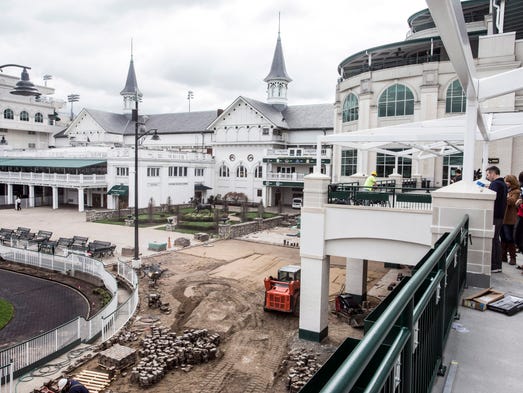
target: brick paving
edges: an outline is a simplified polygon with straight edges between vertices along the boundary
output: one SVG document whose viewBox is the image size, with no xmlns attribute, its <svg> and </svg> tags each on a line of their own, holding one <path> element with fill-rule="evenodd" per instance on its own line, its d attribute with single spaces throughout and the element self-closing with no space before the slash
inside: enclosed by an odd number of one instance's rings
<svg viewBox="0 0 523 393">
<path fill-rule="evenodd" d="M 52 329 L 80 315 L 86 317 L 89 311 L 88 301 L 77 291 L 67 286 L 51 281 L 5 270 L 0 269 L 0 297 L 6 299 L 14 305 L 14 318 L 0 332 L 0 349 L 25 340 Z"/>
</svg>

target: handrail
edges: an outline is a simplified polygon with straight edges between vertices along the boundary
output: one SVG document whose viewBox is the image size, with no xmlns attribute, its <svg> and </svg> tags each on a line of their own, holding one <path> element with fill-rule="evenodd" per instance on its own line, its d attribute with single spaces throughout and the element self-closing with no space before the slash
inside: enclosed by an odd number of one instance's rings
<svg viewBox="0 0 523 393">
<path fill-rule="evenodd" d="M 39 268 L 48 268 L 66 273 L 69 270 L 79 270 L 103 280 L 105 285 L 111 292 L 113 296 L 110 302 L 96 314 L 87 320 L 82 317 L 77 317 L 49 331 L 0 351 L 0 367 L 13 359 L 15 375 L 28 368 L 45 358 L 56 355 L 77 341 L 89 342 L 101 334 L 103 342 L 108 339 L 124 326 L 135 312 L 139 302 L 138 293 L 138 278 L 135 271 L 119 261 L 118 271 L 122 279 L 126 281 L 132 291 L 131 295 L 122 304 L 118 305 L 116 278 L 106 271 L 102 262 L 88 257 L 71 254 L 68 258 L 40 253 L 33 251 L 16 249 L 0 244 L 0 250 L 3 258 L 15 262 L 26 264 Z M 111 330 L 107 329 L 110 323 Z M 124 315 L 120 319 L 116 317 Z"/>
<path fill-rule="evenodd" d="M 406 318 L 411 326 L 415 322 L 420 315 L 419 309 L 414 307 L 414 298 L 416 293 L 433 273 L 435 268 L 446 271 L 437 277 L 442 281 L 446 274 L 447 261 L 449 261 L 449 249 L 452 255 L 455 249 L 454 244 L 458 242 L 464 245 L 466 259 L 466 245 L 468 229 L 468 215 L 465 215 L 460 224 L 433 249 L 427 255 L 418 265 L 418 269 L 398 292 L 387 307 L 350 354 L 341 364 L 321 390 L 322 393 L 346 393 L 351 391 L 369 363 L 400 318 Z M 383 361 L 380 367 L 381 372 L 390 372 L 390 367 L 385 367 Z M 427 289 L 431 296 L 436 288 L 436 284 Z M 412 338 L 409 342 L 412 349 L 408 356 L 412 356 L 414 344 Z M 407 353 L 411 349 L 402 338 L 403 346 L 407 348 Z M 444 330 L 446 320 L 441 319 L 441 329 Z M 458 291 L 462 289 L 461 281 L 456 289 Z M 373 380 L 378 378 L 381 382 L 383 376 L 375 376 Z M 442 338 L 446 336 L 445 331 L 440 332 Z M 433 277 L 431 282 L 436 283 L 437 279 Z M 390 358 L 386 357 L 385 362 L 390 362 Z M 412 381 L 404 381 L 410 386 Z M 410 388 L 401 391 L 411 392 Z M 442 312 L 446 312 L 444 303 Z M 408 307 L 407 315 L 403 314 Z M 414 334 L 412 326 L 410 334 Z M 448 306 L 454 306 L 457 310 L 457 304 Z M 426 302 L 426 297 L 421 302 Z M 399 340 L 397 335 L 395 341 Z M 378 390 L 372 389 L 373 392 Z M 408 363 L 405 367 L 409 367 Z"/>
</svg>

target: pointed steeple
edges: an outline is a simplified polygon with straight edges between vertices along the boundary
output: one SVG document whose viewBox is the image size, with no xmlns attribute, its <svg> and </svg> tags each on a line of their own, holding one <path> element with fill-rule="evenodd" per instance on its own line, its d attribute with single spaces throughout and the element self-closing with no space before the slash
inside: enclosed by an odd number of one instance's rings
<svg viewBox="0 0 523 393">
<path fill-rule="evenodd" d="M 124 89 L 119 94 L 123 96 L 124 102 L 124 109 L 132 109 L 134 105 L 133 104 L 137 98 L 140 102 L 143 95 L 139 89 L 137 83 L 136 73 L 135 73 L 133 57 L 132 46 L 132 40 L 131 42 L 131 58 L 127 76 L 126 83 Z"/>
<path fill-rule="evenodd" d="M 267 103 L 278 106 L 278 109 L 284 109 L 287 105 L 287 84 L 292 81 L 286 70 L 281 41 L 280 30 L 278 25 L 278 36 L 276 46 L 270 71 L 263 81 L 267 82 Z"/>
</svg>

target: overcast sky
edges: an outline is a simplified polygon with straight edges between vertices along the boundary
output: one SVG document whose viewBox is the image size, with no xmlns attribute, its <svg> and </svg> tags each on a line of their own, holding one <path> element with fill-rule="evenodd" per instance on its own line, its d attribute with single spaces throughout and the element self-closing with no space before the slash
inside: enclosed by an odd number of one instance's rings
<svg viewBox="0 0 523 393">
<path fill-rule="evenodd" d="M 407 19 L 414 13 L 428 7 L 424 0 L 395 1 L 387 0 L 280 0 L 89 0 L 83 1 L 55 0 L 51 1 L 3 0 L 0 28 L 0 64 L 14 63 L 31 66 L 30 77 L 35 84 L 43 84 L 43 75 L 50 74 L 53 78 L 47 85 L 57 89 L 53 98 L 66 100 L 70 93 L 80 94 L 80 102 L 74 104 L 75 114 L 83 107 L 122 113 L 122 100 L 119 94 L 124 87 L 130 59 L 131 38 L 134 44 L 134 59 L 138 85 L 144 96 L 139 112 L 148 114 L 188 111 L 187 91 L 194 91 L 191 111 L 212 110 L 226 107 L 239 95 L 266 101 L 266 84 L 262 81 L 269 72 L 278 32 L 278 12 L 281 12 L 281 36 L 287 71 L 293 80 L 289 86 L 288 98 L 290 105 L 333 102 L 338 64 L 350 55 L 365 49 L 404 39 L 408 29 Z M 5 68 L 4 72 L 11 75 L 20 74 L 16 68 Z M 61 111 L 67 112 L 71 109 L 68 103 Z"/>
</svg>

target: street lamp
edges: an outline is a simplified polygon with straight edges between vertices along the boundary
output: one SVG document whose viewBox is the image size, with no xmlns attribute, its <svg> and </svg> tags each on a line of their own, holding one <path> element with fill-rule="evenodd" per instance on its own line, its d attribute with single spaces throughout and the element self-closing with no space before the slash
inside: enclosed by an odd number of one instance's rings
<svg viewBox="0 0 523 393">
<path fill-rule="evenodd" d="M 138 108 L 139 98 L 137 94 L 135 97 L 135 108 L 132 112 L 132 119 L 135 123 L 135 160 L 134 164 L 135 172 L 134 180 L 135 184 L 134 189 L 134 248 L 133 267 L 139 267 L 140 263 L 139 252 L 139 227 L 138 220 L 139 216 L 138 195 L 138 154 L 139 140 L 152 133 L 153 133 L 152 140 L 156 141 L 160 139 L 156 129 L 152 129 L 139 133 L 140 126 L 145 124 L 138 121 Z"/>
<path fill-rule="evenodd" d="M 6 64 L 0 66 L 0 71 L 6 67 L 16 67 L 24 69 L 21 74 L 21 80 L 17 82 L 15 88 L 10 93 L 14 95 L 39 97 L 41 94 L 32 82 L 30 81 L 29 76 L 27 69 L 31 69 L 31 67 L 21 65 L 13 64 Z"/>
<path fill-rule="evenodd" d="M 71 109 L 70 120 L 72 121 L 74 117 L 73 107 L 73 103 L 79 101 L 80 97 L 78 94 L 71 94 L 66 98 L 68 98 L 68 102 L 71 103 Z"/>
<path fill-rule="evenodd" d="M 187 97 L 189 106 L 189 113 L 191 110 L 190 103 L 192 98 L 193 100 L 194 96 L 193 91 L 189 90 L 188 93 Z"/>
</svg>

